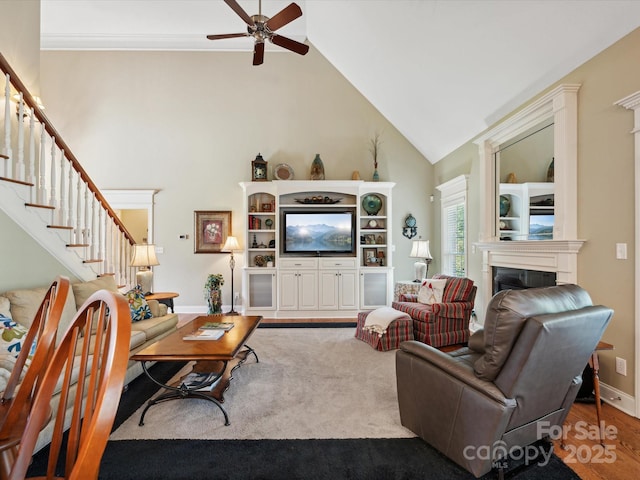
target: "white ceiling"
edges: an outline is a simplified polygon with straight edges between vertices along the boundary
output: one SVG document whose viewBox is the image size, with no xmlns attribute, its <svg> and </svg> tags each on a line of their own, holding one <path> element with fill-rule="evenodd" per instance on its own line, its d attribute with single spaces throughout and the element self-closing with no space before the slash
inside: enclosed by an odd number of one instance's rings
<svg viewBox="0 0 640 480">
<path fill-rule="evenodd" d="M 302 42 L 306 38 L 433 164 L 469 140 L 506 114 L 640 25 L 640 0 L 298 0 L 304 15 L 277 32 Z M 221 0 L 42 0 L 42 49 L 244 50 L 253 50 L 253 42 L 247 38 L 217 41 L 206 40 L 205 34 L 244 32 L 246 24 Z M 288 5 L 290 1 L 264 0 L 261 13 L 270 17 Z M 237 0 L 249 15 L 258 14 L 258 0 Z M 286 52 L 275 45 L 271 51 Z"/>
</svg>

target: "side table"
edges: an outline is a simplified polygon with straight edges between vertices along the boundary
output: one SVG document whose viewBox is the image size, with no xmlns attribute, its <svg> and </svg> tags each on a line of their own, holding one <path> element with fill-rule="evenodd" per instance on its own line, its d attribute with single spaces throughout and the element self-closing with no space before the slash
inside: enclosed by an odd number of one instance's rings
<svg viewBox="0 0 640 480">
<path fill-rule="evenodd" d="M 155 292 L 157 293 L 152 293 L 145 295 L 145 299 L 150 300 L 156 300 L 160 303 L 167 305 L 168 308 L 170 308 L 172 313 L 174 313 L 174 303 L 173 299 L 179 296 L 179 294 L 174 292 Z"/>
<path fill-rule="evenodd" d="M 394 288 L 394 296 L 393 300 L 398 301 L 400 294 L 418 294 L 421 284 L 420 282 L 408 281 L 396 281 Z"/>
</svg>

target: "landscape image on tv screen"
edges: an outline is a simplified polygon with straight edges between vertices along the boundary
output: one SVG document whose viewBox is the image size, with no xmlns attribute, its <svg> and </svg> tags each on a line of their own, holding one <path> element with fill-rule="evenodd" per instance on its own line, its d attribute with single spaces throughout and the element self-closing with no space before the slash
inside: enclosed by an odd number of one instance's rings
<svg viewBox="0 0 640 480">
<path fill-rule="evenodd" d="M 353 239 L 352 232 L 352 216 L 350 212 L 339 212 L 323 213 L 317 212 L 312 214 L 306 213 L 286 213 L 285 218 L 285 252 L 289 253 L 298 252 L 351 252 Z"/>
<path fill-rule="evenodd" d="M 553 239 L 553 235 L 554 215 L 532 215 L 530 217 L 529 240 L 548 240 Z"/>
</svg>

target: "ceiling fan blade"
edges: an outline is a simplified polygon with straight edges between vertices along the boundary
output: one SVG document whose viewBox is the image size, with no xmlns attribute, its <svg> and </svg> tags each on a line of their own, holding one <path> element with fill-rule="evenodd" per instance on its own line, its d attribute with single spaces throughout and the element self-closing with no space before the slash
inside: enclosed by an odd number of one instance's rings
<svg viewBox="0 0 640 480">
<path fill-rule="evenodd" d="M 309 46 L 305 44 L 296 41 L 280 35 L 274 34 L 271 38 L 272 43 L 292 51 L 301 55 L 305 55 L 309 50 Z"/>
<path fill-rule="evenodd" d="M 227 5 L 234 10 L 236 14 L 242 18 L 248 25 L 254 26 L 256 24 L 253 20 L 238 3 L 234 0 L 224 0 Z"/>
<path fill-rule="evenodd" d="M 233 34 L 225 34 L 207 35 L 207 39 L 212 40 L 225 39 L 232 38 L 245 37 L 250 35 L 247 33 L 235 33 Z"/>
<path fill-rule="evenodd" d="M 265 47 L 264 42 L 256 42 L 255 44 L 254 51 L 253 64 L 254 66 L 263 64 L 264 55 L 264 51 Z"/>
<path fill-rule="evenodd" d="M 265 25 L 273 32 L 294 20 L 302 15 L 302 10 L 296 3 L 292 3 L 286 7 L 267 21 Z"/>
</svg>

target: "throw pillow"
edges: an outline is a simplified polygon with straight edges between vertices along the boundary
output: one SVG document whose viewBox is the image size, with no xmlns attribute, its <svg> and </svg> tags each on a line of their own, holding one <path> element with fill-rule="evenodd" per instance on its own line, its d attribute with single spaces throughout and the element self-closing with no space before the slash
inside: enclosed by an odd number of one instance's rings
<svg viewBox="0 0 640 480">
<path fill-rule="evenodd" d="M 0 354 L 5 355 L 9 355 L 10 357 L 17 358 L 22 348 L 23 343 L 27 333 L 27 328 L 14 322 L 10 317 L 0 314 Z M 35 350 L 35 341 L 32 346 L 32 351 Z"/>
<path fill-rule="evenodd" d="M 135 287 L 124 294 L 128 301 L 131 313 L 132 322 L 152 318 L 152 312 L 145 298 L 140 285 L 136 285 Z"/>
<path fill-rule="evenodd" d="M 445 279 L 425 279 L 423 281 L 418 294 L 418 303 L 429 304 L 442 303 L 442 301 L 444 290 L 447 280 Z"/>
<path fill-rule="evenodd" d="M 113 292 L 119 292 L 114 277 L 110 275 L 107 275 L 90 281 L 82 282 L 73 284 L 72 287 L 75 298 L 76 308 L 80 309 L 89 297 L 94 293 L 100 290 L 107 290 Z"/>
</svg>

